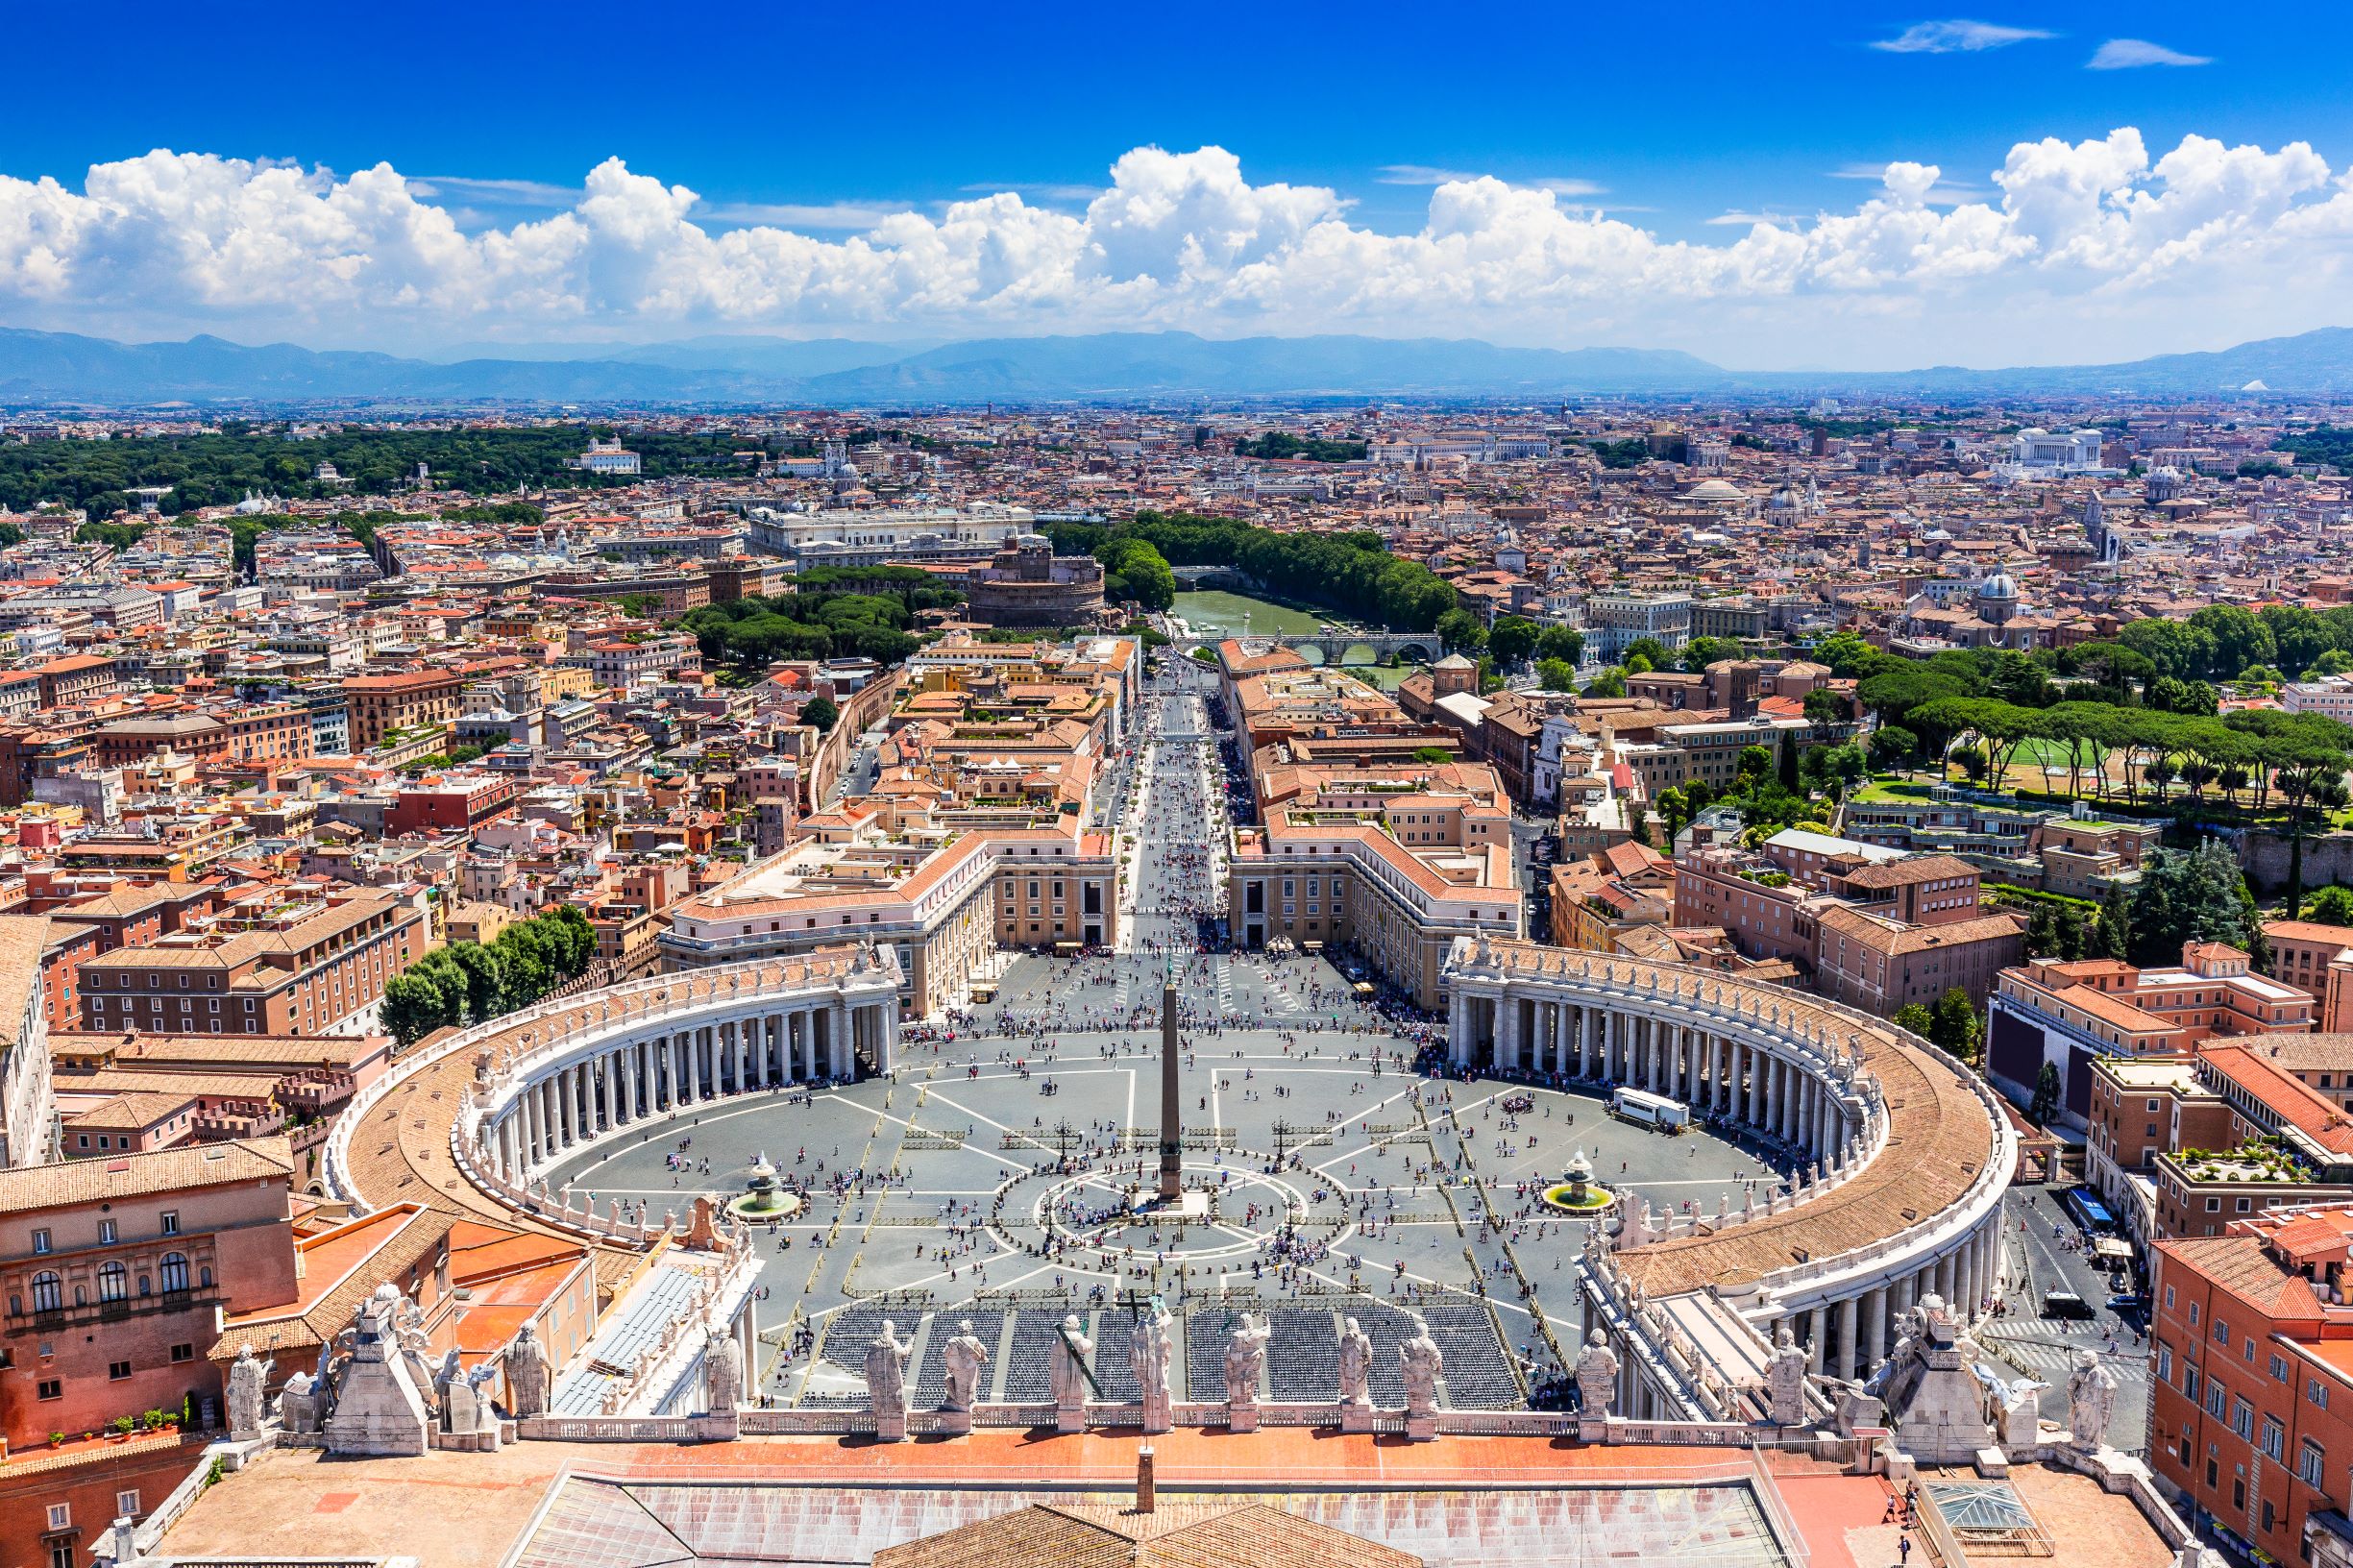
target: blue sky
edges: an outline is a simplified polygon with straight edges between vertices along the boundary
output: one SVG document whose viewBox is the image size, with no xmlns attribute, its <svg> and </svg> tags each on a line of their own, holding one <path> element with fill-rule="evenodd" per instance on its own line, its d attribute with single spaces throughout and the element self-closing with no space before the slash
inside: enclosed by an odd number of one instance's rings
<svg viewBox="0 0 2353 1568">
<path fill-rule="evenodd" d="M 1345 330 L 1687 347 L 1727 363 L 2063 357 L 2215 345 L 2241 335 L 2337 324 L 2334 213 L 2278 220 L 2330 202 L 2353 146 L 2341 74 L 2353 7 L 2267 7 L 2260 34 L 2221 9 L 2163 4 L 1964 11 L 1689 5 L 1632 9 L 895 7 L 831 21 L 801 9 L 116 7 L 102 33 L 70 7 L 16 15 L 12 53 L 87 86 L 11 122 L 1 151 L 0 318 L 12 325 L 169 335 L 183 329 L 403 348 L 448 331 L 472 339 L 647 339 L 717 331 L 931 337 L 1156 324 L 1211 331 Z M 2089 211 L 2026 235 L 1875 229 L 1801 257 L 1786 241 L 1884 195 L 1877 170 L 1905 159 L 1940 170 L 1902 202 L 1934 214 L 2006 201 L 1991 176 L 2023 143 L 2088 148 L 2129 127 L 2144 157 L 2100 154 L 2096 208 L 2167 193 L 2159 163 L 2193 136 L 2267 159 L 2309 143 L 2302 162 L 2217 172 L 2196 212 L 2174 208 L 2209 254 L 2145 277 L 2163 223 L 2120 250 Z M 380 163 L 489 256 L 461 256 L 339 183 Z M 1132 169 L 1136 198 L 1112 240 L 1083 219 L 1120 159 L 1146 148 L 1231 160 Z M 104 208 L 64 205 L 29 182 L 92 197 L 91 172 L 159 148 L 233 171 L 108 180 Z M 967 214 L 961 238 L 900 233 L 844 246 L 899 210 L 944 227 L 952 205 L 1015 191 L 1022 211 Z M 577 208 L 589 171 L 617 158 L 636 184 L 579 232 L 536 228 Z M 1480 186 L 1435 207 L 1442 181 L 1481 176 L 1549 202 L 1551 219 Z M 265 159 L 295 164 L 321 208 L 250 179 Z M 1545 224 L 1599 212 L 1621 227 L 1564 235 Z M 731 231 L 748 235 L 732 256 L 699 254 Z M 1732 255 L 1758 218 L 1774 233 Z M 699 200 L 641 205 L 679 185 Z M 1413 256 L 1373 241 L 1424 238 Z"/>
</svg>

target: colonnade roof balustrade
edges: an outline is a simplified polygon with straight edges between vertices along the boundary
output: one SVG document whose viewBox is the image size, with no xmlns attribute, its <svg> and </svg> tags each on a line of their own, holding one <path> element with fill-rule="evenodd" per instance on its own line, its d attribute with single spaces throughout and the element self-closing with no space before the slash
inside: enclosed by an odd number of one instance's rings
<svg viewBox="0 0 2353 1568">
<path fill-rule="evenodd" d="M 2003 1179 L 1997 1167 L 2006 1134 L 1993 1107 L 1990 1090 L 1949 1057 L 1880 1019 L 1805 994 L 1690 968 L 1612 958 L 1520 942 L 1497 941 L 1481 949 L 1457 949 L 1458 981 L 1544 981 L 1614 992 L 1622 1006 L 1679 1006 L 1738 1015 L 1739 1027 L 1784 1037 L 1818 1054 L 1843 1050 L 1858 1059 L 1860 1074 L 1874 1078 L 1890 1122 L 1885 1144 L 1862 1170 L 1812 1200 L 1774 1213 L 1746 1214 L 1739 1224 L 1659 1239 L 1616 1253 L 1611 1260 L 1630 1285 L 1651 1298 L 1711 1286 L 1739 1289 L 1778 1272 L 1883 1247 L 1969 1200 L 1974 1188 Z"/>
<path fill-rule="evenodd" d="M 671 1016 L 683 1020 L 717 1004 L 740 999 L 745 1017 L 778 1010 L 854 976 L 861 950 L 846 946 L 787 957 L 656 976 L 523 1010 L 466 1029 L 403 1058 L 347 1108 L 327 1146 L 323 1173 L 333 1193 L 368 1213 L 400 1202 L 418 1202 L 448 1214 L 579 1241 L 579 1234 L 547 1225 L 479 1188 L 452 1156 L 452 1129 L 469 1116 L 480 1056 L 511 1066 L 517 1081 L 527 1078 L 535 1061 L 617 1047 Z M 632 1250 L 609 1241 L 600 1245 L 600 1276 L 632 1267 Z"/>
</svg>

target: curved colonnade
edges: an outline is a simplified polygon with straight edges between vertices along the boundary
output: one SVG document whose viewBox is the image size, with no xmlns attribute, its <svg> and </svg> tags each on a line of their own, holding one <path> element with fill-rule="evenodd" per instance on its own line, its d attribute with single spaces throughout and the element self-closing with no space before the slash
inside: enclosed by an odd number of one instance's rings
<svg viewBox="0 0 2353 1568">
<path fill-rule="evenodd" d="M 470 1028 L 404 1059 L 358 1097 L 331 1135 L 323 1165 L 331 1190 L 362 1212 L 412 1195 L 399 1189 L 438 1174 L 439 1162 L 396 1141 L 373 1146 L 370 1125 L 393 1119 L 384 1103 L 425 1090 L 443 1117 L 449 1163 L 496 1206 L 563 1231 L 624 1243 L 644 1241 L 654 1227 L 551 1197 L 545 1174 L 554 1164 L 617 1132 L 720 1098 L 890 1071 L 895 1054 L 900 970 L 888 947 L 845 946 L 634 981 L 562 1002 L 546 1003 Z"/>
<path fill-rule="evenodd" d="M 1693 1216 L 1654 1229 L 1637 1213 L 1594 1268 L 1621 1306 L 1705 1291 L 1770 1341 L 1783 1325 L 1806 1351 L 1811 1372 L 1863 1377 L 1896 1341 L 1898 1320 L 1932 1292 L 1971 1319 L 1998 1289 L 2002 1196 L 2017 1156 L 2012 1129 L 1990 1087 L 1952 1057 L 1879 1018 L 1812 996 L 1689 968 L 1612 958 L 1519 942 L 1477 943 L 1462 938 L 1449 957 L 1450 1052 L 1457 1065 L 1543 1072 L 1651 1090 L 1729 1117 L 1813 1161 L 1818 1174 L 1792 1199 L 1742 1213 Z"/>
</svg>

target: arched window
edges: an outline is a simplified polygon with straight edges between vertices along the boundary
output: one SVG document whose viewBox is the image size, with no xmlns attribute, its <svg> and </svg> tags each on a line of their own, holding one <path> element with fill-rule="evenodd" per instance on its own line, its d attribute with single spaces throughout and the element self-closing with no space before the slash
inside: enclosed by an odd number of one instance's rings
<svg viewBox="0 0 2353 1568">
<path fill-rule="evenodd" d="M 205 1288 L 210 1288 L 213 1285 L 213 1272 L 209 1265 L 200 1266 L 199 1275 L 199 1285 Z"/>
<path fill-rule="evenodd" d="M 161 1287 L 165 1293 L 184 1291 L 188 1288 L 188 1272 L 187 1260 L 184 1254 L 175 1252 L 164 1255 L 160 1262 L 159 1272 Z"/>
<path fill-rule="evenodd" d="M 110 1261 L 102 1265 L 98 1272 L 99 1295 L 102 1303 L 125 1300 L 128 1295 L 128 1272 L 124 1264 L 117 1261 Z"/>
<path fill-rule="evenodd" d="M 32 1283 L 34 1309 L 37 1312 L 61 1311 L 62 1307 L 61 1276 L 54 1271 L 44 1271 L 34 1276 Z"/>
</svg>

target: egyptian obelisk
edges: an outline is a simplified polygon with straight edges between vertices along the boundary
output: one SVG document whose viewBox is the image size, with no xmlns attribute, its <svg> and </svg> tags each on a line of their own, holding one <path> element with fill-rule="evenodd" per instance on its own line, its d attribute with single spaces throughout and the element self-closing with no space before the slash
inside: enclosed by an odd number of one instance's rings
<svg viewBox="0 0 2353 1568">
<path fill-rule="evenodd" d="M 1182 1196 L 1181 1128 L 1177 985 L 1172 957 L 1164 962 L 1162 1023 L 1162 1098 L 1160 1135 L 1160 1200 L 1176 1203 Z"/>
</svg>

